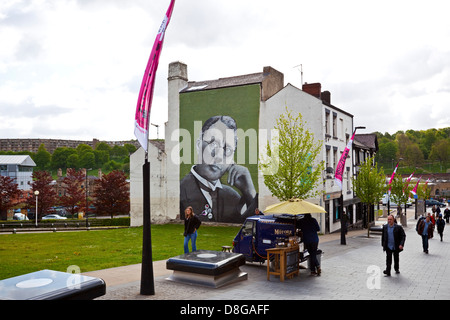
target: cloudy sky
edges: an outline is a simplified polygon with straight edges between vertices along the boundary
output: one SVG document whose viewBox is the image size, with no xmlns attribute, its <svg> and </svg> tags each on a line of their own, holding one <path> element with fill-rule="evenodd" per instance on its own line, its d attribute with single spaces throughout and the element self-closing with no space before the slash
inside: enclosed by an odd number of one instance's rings
<svg viewBox="0 0 450 320">
<path fill-rule="evenodd" d="M 177 0 L 167 32 L 159 66 L 150 122 L 162 126 L 167 119 L 167 69 L 170 62 L 181 60 L 188 65 L 189 80 L 207 80 L 262 71 L 264 66 L 271 66 L 285 74 L 285 82 L 301 87 L 300 65 L 302 65 L 304 82 L 320 82 L 323 90 L 331 91 L 332 104 L 353 114 L 355 126 L 367 126 L 366 132 L 380 131 L 393 133 L 400 130 L 450 127 L 450 23 L 448 0 L 417 1 L 413 0 L 306 0 Z M 134 139 L 134 114 L 141 80 L 156 35 L 170 0 L 1 0 L 0 5 L 0 138 L 32 138 L 124 140 Z M 151 128 L 151 137 L 156 138 L 156 127 Z"/>
</svg>

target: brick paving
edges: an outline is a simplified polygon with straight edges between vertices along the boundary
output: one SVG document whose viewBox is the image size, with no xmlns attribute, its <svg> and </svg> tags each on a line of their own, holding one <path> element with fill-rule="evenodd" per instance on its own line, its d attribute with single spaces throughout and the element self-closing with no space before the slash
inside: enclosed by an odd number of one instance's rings
<svg viewBox="0 0 450 320">
<path fill-rule="evenodd" d="M 339 234 L 322 236 L 319 247 L 325 253 L 322 257 L 322 273 L 320 277 L 310 276 L 308 269 L 301 269 L 299 275 L 280 283 L 279 277 L 271 276 L 270 282 L 267 280 L 266 265 L 257 263 L 240 266 L 241 271 L 248 272 L 248 279 L 216 289 L 168 281 L 167 277 L 171 274 L 171 270 L 165 270 L 165 261 L 154 262 L 155 276 L 155 295 L 145 296 L 139 294 L 140 288 L 139 274 L 129 281 L 109 285 L 107 279 L 107 294 L 97 299 L 102 300 L 259 300 L 313 300 L 369 300 L 376 299 L 423 300 L 450 299 L 450 224 L 444 231 L 444 242 L 440 241 L 437 233 L 430 241 L 429 254 L 422 253 L 421 237 L 415 231 L 416 220 L 410 216 L 405 232 L 407 237 L 404 250 L 400 255 L 400 274 L 392 273 L 392 277 L 385 277 L 382 272 L 385 267 L 385 255 L 381 246 L 381 235 L 372 233 L 368 239 L 366 230 L 349 232 L 346 238 L 347 245 L 340 245 Z M 102 273 L 108 275 L 101 270 L 90 275 L 102 277 Z M 121 267 L 120 272 L 126 273 L 127 267 Z"/>
</svg>

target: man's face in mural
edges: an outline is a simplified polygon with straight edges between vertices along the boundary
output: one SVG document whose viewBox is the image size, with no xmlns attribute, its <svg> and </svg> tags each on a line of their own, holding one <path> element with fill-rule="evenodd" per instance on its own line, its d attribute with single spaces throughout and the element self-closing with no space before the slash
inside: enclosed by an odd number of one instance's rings
<svg viewBox="0 0 450 320">
<path fill-rule="evenodd" d="M 235 134 L 235 130 L 228 128 L 222 121 L 218 121 L 206 130 L 205 130 L 197 142 L 197 148 L 199 163 L 196 167 L 196 171 L 203 177 L 211 181 L 220 179 L 234 162 L 234 155 L 236 142 Z"/>
</svg>

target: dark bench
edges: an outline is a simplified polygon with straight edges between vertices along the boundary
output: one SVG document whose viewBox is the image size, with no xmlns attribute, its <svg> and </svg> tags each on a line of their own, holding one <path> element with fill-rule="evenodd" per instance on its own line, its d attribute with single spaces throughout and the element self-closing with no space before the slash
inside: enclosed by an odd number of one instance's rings
<svg viewBox="0 0 450 320">
<path fill-rule="evenodd" d="M 370 232 L 381 233 L 382 233 L 383 229 L 383 227 L 381 226 L 371 226 L 370 228 Z"/>
</svg>

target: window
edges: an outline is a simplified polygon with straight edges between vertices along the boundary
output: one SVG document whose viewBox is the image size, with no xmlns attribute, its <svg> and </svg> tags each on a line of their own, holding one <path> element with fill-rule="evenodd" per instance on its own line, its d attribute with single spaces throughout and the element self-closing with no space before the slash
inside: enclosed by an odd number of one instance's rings
<svg viewBox="0 0 450 320">
<path fill-rule="evenodd" d="M 337 199 L 333 199 L 333 207 L 334 211 L 333 218 L 333 222 L 335 222 L 339 221 L 340 217 L 340 200 L 338 197 Z"/>
<path fill-rule="evenodd" d="M 242 237 L 243 236 L 253 235 L 253 228 L 254 226 L 253 221 L 246 221 L 243 227 L 242 233 Z"/>
<path fill-rule="evenodd" d="M 336 170 L 336 169 L 338 161 L 338 155 L 337 157 L 338 152 L 337 147 L 333 147 L 333 167 L 335 172 Z"/>
<path fill-rule="evenodd" d="M 330 129 L 329 131 L 330 123 L 330 111 L 326 109 L 325 110 L 325 135 L 331 136 L 330 135 Z"/>
<path fill-rule="evenodd" d="M 347 182 L 346 180 L 347 189 L 347 193 L 350 193 L 351 192 L 350 179 L 350 167 L 346 167 L 346 174 Z"/>
<path fill-rule="evenodd" d="M 337 113 L 333 112 L 333 138 L 337 138 Z"/>
<path fill-rule="evenodd" d="M 326 146 L 326 160 L 325 158 L 326 166 L 325 164 L 326 170 L 329 166 L 330 168 L 330 146 Z"/>
</svg>

